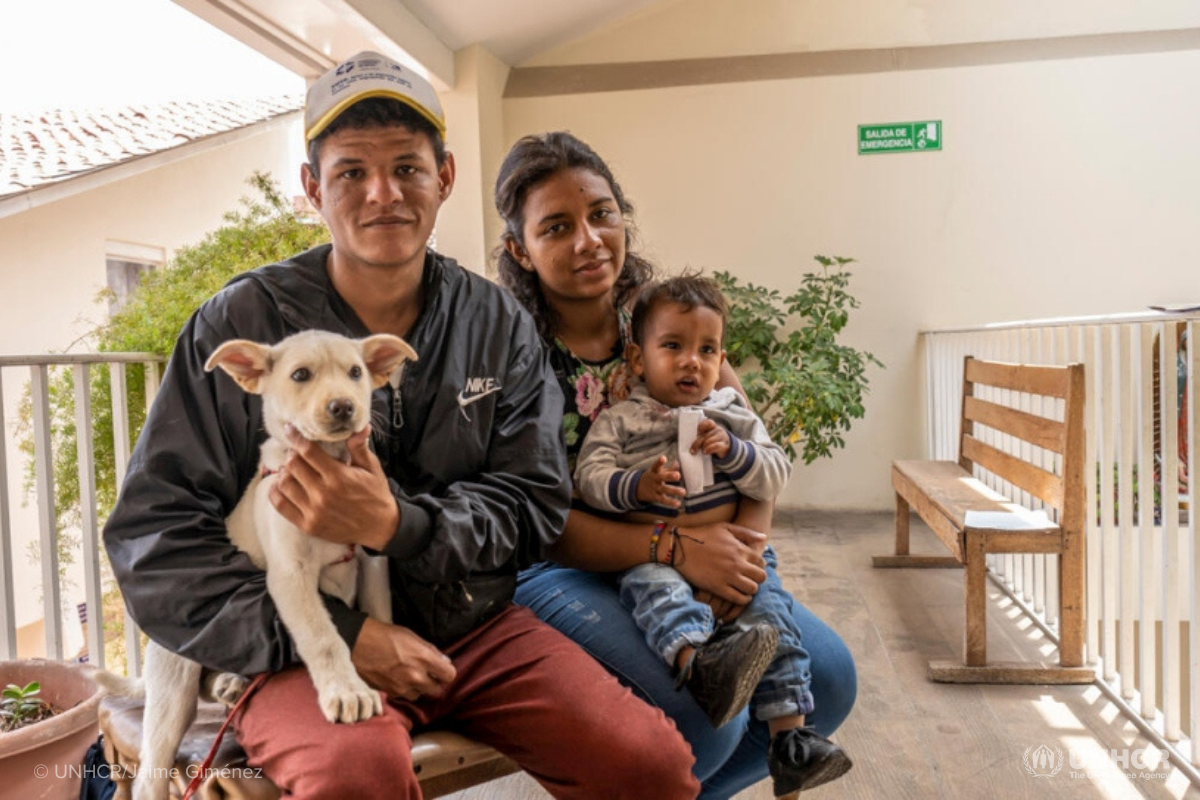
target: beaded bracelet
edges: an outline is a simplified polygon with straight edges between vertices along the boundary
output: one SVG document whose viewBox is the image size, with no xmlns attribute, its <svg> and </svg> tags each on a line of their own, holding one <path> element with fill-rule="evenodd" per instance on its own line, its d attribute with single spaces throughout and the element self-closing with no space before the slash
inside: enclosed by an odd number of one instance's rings
<svg viewBox="0 0 1200 800">
<path fill-rule="evenodd" d="M 662 521 L 657 521 L 651 534 L 649 551 L 650 559 L 650 563 L 658 563 L 657 552 L 658 544 L 662 534 L 666 527 L 666 522 Z"/>
<path fill-rule="evenodd" d="M 679 539 L 678 528 L 676 525 L 672 525 L 669 532 L 671 540 L 667 555 L 667 564 L 673 568 L 676 563 L 676 545 Z M 682 547 L 679 547 L 680 555 L 682 555 Z"/>
</svg>

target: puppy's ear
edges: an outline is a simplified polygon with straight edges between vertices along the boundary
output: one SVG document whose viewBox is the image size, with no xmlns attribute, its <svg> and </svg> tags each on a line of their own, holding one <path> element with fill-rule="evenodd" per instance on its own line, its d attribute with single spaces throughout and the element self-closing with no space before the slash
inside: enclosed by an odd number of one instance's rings
<svg viewBox="0 0 1200 800">
<path fill-rule="evenodd" d="M 418 360 L 417 352 L 401 338 L 388 334 L 378 334 L 366 338 L 361 341 L 363 357 L 371 377 L 373 389 L 385 384 L 393 372 L 406 360 Z"/>
<path fill-rule="evenodd" d="M 231 340 L 221 344 L 205 364 L 205 371 L 211 371 L 219 366 L 226 372 L 247 392 L 257 394 L 261 392 L 260 384 L 262 377 L 269 373 L 272 365 L 270 350 L 267 346 L 246 340 Z"/>
</svg>

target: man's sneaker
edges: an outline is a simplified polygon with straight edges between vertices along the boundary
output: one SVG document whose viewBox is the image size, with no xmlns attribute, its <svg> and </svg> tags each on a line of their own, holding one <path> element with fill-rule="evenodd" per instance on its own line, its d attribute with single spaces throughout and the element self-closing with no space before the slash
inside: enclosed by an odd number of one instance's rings
<svg viewBox="0 0 1200 800">
<path fill-rule="evenodd" d="M 802 727 L 779 732 L 771 740 L 768 753 L 768 764 L 776 797 L 782 797 L 829 782 L 845 774 L 852 767 L 852 761 L 840 747 L 818 734 L 813 728 Z"/>
<path fill-rule="evenodd" d="M 746 628 L 729 626 L 720 629 L 706 642 L 696 647 L 677 677 L 676 688 L 687 687 L 714 727 L 719 728 L 728 722 L 748 704 L 760 680 L 774 657 L 779 641 L 778 632 L 770 625 L 759 623 Z"/>
</svg>

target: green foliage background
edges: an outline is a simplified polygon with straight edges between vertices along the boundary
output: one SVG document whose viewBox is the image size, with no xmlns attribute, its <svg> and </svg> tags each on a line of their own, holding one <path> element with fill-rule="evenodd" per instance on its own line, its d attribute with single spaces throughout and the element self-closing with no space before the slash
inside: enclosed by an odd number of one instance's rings
<svg viewBox="0 0 1200 800">
<path fill-rule="evenodd" d="M 180 248 L 165 268 L 148 273 L 126 304 L 88 337 L 98 352 L 142 352 L 167 359 L 183 326 L 196 308 L 239 273 L 289 257 L 329 239 L 325 225 L 295 213 L 268 174 L 254 173 L 246 182 L 255 189 L 255 196 L 242 198 L 241 207 L 224 214 L 224 224 L 196 244 Z M 70 564 L 79 541 L 69 533 L 81 525 L 73 371 L 69 367 L 53 370 L 49 384 L 50 413 L 55 501 L 61 564 Z M 108 367 L 92 367 L 89 372 L 98 517 L 102 525 L 115 503 L 118 489 L 115 478 L 111 381 Z M 129 364 L 126 376 L 131 441 L 135 440 L 146 418 L 146 368 Z M 33 459 L 34 445 L 31 396 L 26 391 L 16 425 L 21 450 L 28 458 L 25 480 L 27 494 L 35 484 Z M 106 601 L 106 628 L 109 615 Z"/>
<path fill-rule="evenodd" d="M 726 271 L 714 273 L 730 307 L 725 339 L 727 356 L 742 380 L 748 396 L 772 437 L 794 459 L 801 456 L 807 465 L 845 445 L 843 434 L 865 413 L 864 398 L 868 388 L 867 366 L 884 366 L 875 356 L 837 341 L 859 303 L 848 291 L 851 274 L 846 268 L 853 258 L 814 256 L 821 270 L 803 274 L 799 287 L 785 297 L 779 291 L 744 283 Z"/>
<path fill-rule="evenodd" d="M 248 181 L 258 196 L 242 199 L 242 207 L 224 214 L 224 226 L 206 235 L 198 244 L 182 247 L 163 269 L 149 272 L 124 306 L 91 334 L 97 351 L 150 353 L 165 360 L 170 355 L 180 331 L 194 310 L 238 273 L 286 258 L 329 239 L 325 227 L 295 213 L 267 174 L 255 173 Z M 77 470 L 74 390 L 72 370 L 62 369 L 55 374 L 50 386 L 56 510 L 60 527 L 80 525 L 79 486 Z M 110 378 L 107 366 L 90 370 L 98 514 L 104 520 L 116 500 Z M 131 365 L 127 370 L 131 439 L 135 440 L 144 422 L 146 409 L 144 368 Z M 28 396 L 21 410 L 21 449 L 32 459 L 33 449 L 31 405 Z M 26 476 L 26 488 L 33 487 L 32 465 Z"/>
</svg>

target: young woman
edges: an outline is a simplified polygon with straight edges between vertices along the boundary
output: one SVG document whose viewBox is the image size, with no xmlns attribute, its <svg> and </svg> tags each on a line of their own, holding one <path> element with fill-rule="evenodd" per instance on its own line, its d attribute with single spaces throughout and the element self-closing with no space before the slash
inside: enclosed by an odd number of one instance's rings
<svg viewBox="0 0 1200 800">
<path fill-rule="evenodd" d="M 567 132 L 554 132 L 520 139 L 501 165 L 495 189 L 495 204 L 506 226 L 498 259 L 500 281 L 529 309 L 550 349 L 555 372 L 565 395 L 564 432 L 572 469 L 584 434 L 601 409 L 628 396 L 630 372 L 624 358 L 630 302 L 654 270 L 632 250 L 632 209 L 606 163 L 588 146 Z M 695 774 L 703 782 L 702 798 L 727 798 L 767 776 L 768 727 L 745 712 L 716 730 L 688 692 L 677 690 L 669 667 L 647 647 L 629 612 L 622 606 L 613 574 L 650 561 L 652 525 L 611 520 L 577 505 L 569 515 L 565 532 L 552 551 L 553 560 L 523 572 L 515 599 L 580 644 L 629 687 L 669 715 L 691 745 L 696 759 Z M 770 524 L 769 506 L 747 504 L 732 522 L 679 528 L 687 536 L 686 560 L 677 568 L 721 619 L 733 619 L 764 581 L 780 581 L 764 556 Z M 793 600 L 792 611 L 812 660 L 811 690 L 817 707 L 807 722 L 826 737 L 842 723 L 853 705 L 857 688 L 854 662 L 842 639 L 807 609 Z M 723 366 L 722 384 L 740 386 L 728 365 Z"/>
</svg>

